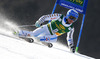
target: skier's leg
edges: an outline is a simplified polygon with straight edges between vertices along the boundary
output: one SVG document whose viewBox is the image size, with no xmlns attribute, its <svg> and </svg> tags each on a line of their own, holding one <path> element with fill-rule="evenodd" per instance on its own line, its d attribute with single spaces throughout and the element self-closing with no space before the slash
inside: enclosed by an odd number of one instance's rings
<svg viewBox="0 0 100 59">
<path fill-rule="evenodd" d="M 39 28 L 38 28 L 34 31 L 26 31 L 26 30 L 14 31 L 14 33 L 12 34 L 19 36 L 20 37 L 33 36 L 37 36 L 43 32 L 44 31 L 40 31 L 43 29 Z M 34 32 L 34 33 L 33 34 L 33 32 Z"/>
<path fill-rule="evenodd" d="M 74 27 L 72 30 L 67 33 L 67 40 L 68 46 L 72 52 L 75 52 L 74 44 L 73 39 Z"/>
<path fill-rule="evenodd" d="M 42 26 L 42 27 L 37 29 L 32 32 L 37 34 L 33 35 L 39 39 L 39 41 L 51 43 L 49 42 L 56 42 L 57 41 L 57 37 L 54 33 L 54 35 L 51 35 L 48 29 L 47 25 L 46 25 Z M 40 32 L 41 31 L 41 33 L 37 33 Z"/>
<path fill-rule="evenodd" d="M 48 43 L 56 42 L 57 40 L 57 36 L 55 35 L 46 35 L 44 36 L 39 36 L 40 40 L 40 41 Z"/>
<path fill-rule="evenodd" d="M 20 30 L 18 36 L 30 36 L 33 37 L 31 36 L 36 37 L 40 35 L 50 35 L 50 34 L 46 25 L 44 25 L 38 28 L 33 31 Z"/>
<path fill-rule="evenodd" d="M 38 28 L 33 31 L 33 36 L 38 37 L 36 36 L 46 35 L 50 35 L 49 31 L 48 30 L 47 25 L 44 25 Z"/>
<path fill-rule="evenodd" d="M 24 30 L 20 30 L 18 31 L 14 31 L 13 34 L 17 36 L 21 37 L 32 36 L 30 34 L 32 33 L 29 31 Z"/>
<path fill-rule="evenodd" d="M 67 39 L 68 46 L 74 46 L 73 39 Z"/>
</svg>

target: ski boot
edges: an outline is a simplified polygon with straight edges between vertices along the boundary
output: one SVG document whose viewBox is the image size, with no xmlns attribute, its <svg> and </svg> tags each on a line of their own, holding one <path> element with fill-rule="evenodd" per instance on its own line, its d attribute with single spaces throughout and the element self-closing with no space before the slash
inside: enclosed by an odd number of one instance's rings
<svg viewBox="0 0 100 59">
<path fill-rule="evenodd" d="M 19 31 L 16 31 L 14 29 L 12 34 L 15 35 L 19 36 L 17 35 L 19 35 Z"/>
<path fill-rule="evenodd" d="M 24 33 L 23 30 L 19 31 L 15 31 L 14 29 L 13 33 L 15 36 L 22 37 L 26 37 L 27 35 L 27 33 Z"/>
<path fill-rule="evenodd" d="M 30 43 L 33 43 L 34 41 L 34 39 L 25 37 L 28 35 L 26 34 L 20 34 L 19 31 L 13 31 L 13 34 L 19 37 L 20 38 L 21 38 Z"/>
</svg>

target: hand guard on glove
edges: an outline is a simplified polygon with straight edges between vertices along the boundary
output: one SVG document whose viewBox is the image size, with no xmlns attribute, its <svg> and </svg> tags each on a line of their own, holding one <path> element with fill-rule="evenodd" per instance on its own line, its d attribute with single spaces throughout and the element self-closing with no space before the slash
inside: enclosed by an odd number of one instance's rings
<svg viewBox="0 0 100 59">
<path fill-rule="evenodd" d="M 41 25 L 40 21 L 36 21 L 35 25 L 36 27 L 40 27 Z"/>
</svg>

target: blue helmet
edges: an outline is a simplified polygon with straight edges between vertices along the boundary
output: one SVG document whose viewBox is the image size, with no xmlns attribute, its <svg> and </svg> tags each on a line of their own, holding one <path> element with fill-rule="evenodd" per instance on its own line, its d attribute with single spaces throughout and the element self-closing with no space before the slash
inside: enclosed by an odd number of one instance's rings
<svg viewBox="0 0 100 59">
<path fill-rule="evenodd" d="M 79 15 L 77 11 L 73 9 L 71 9 L 67 12 L 66 17 L 66 19 L 70 18 L 68 19 L 75 21 L 78 19 Z"/>
</svg>

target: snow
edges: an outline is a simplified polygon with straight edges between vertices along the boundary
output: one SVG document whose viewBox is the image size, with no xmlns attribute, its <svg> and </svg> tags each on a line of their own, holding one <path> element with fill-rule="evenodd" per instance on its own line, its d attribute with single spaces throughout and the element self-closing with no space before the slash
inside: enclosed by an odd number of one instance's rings
<svg viewBox="0 0 100 59">
<path fill-rule="evenodd" d="M 94 59 L 91 57 L 87 57 L 89 56 L 82 55 L 78 53 L 71 53 L 67 47 L 62 45 L 59 43 L 54 43 L 54 47 L 53 48 L 49 48 L 46 46 L 33 43 L 30 43 L 23 41 L 13 38 L 2 35 L 0 35 L 0 59 Z"/>
</svg>

